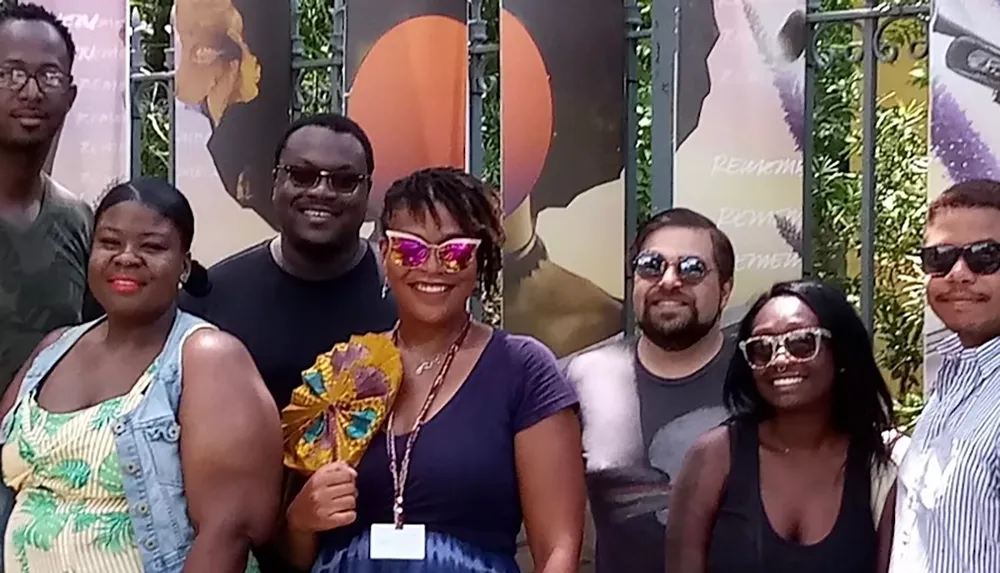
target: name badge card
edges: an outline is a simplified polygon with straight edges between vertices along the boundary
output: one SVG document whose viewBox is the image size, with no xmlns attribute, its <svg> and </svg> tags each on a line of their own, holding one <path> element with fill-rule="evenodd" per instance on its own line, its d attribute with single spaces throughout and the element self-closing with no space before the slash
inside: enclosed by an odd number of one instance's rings
<svg viewBox="0 0 1000 573">
<path fill-rule="evenodd" d="M 372 524 L 370 532 L 370 560 L 425 560 L 426 548 L 426 541 L 425 526 L 421 524 L 405 524 L 402 529 L 397 529 L 394 524 Z"/>
</svg>

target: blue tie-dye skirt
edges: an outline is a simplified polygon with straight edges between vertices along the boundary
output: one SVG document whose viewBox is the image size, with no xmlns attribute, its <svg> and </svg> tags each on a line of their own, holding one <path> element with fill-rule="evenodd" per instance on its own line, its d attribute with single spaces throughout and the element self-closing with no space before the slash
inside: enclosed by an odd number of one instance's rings
<svg viewBox="0 0 1000 573">
<path fill-rule="evenodd" d="M 485 551 L 455 538 L 440 533 L 428 531 L 426 539 L 426 557 L 423 561 L 403 560 L 370 560 L 369 555 L 369 533 L 367 532 L 355 538 L 348 547 L 339 550 L 331 548 L 322 550 L 312 569 L 312 573 L 520 573 L 520 569 L 512 556 L 502 555 Z"/>
</svg>

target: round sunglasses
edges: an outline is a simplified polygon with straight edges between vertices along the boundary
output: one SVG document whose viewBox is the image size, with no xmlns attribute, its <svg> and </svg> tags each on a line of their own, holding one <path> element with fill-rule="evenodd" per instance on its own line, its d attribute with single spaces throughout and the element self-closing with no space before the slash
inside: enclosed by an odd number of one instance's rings
<svg viewBox="0 0 1000 573">
<path fill-rule="evenodd" d="M 959 259 L 964 260 L 970 271 L 977 275 L 992 275 L 1000 270 L 1000 243 L 992 240 L 985 240 L 962 246 L 950 245 L 939 245 L 924 247 L 920 250 L 921 265 L 925 273 L 932 276 L 945 276 L 952 270 Z"/>
<path fill-rule="evenodd" d="M 825 329 L 817 327 L 812 327 L 793 330 L 779 335 L 762 335 L 752 336 L 742 341 L 738 345 L 749 365 L 756 370 L 765 369 L 773 363 L 779 352 L 783 351 L 791 362 L 807 362 L 816 358 L 820 350 L 822 338 L 831 338 L 831 333 Z"/>
<path fill-rule="evenodd" d="M 662 254 L 654 251 L 646 251 L 637 255 L 633 261 L 633 269 L 635 274 L 642 279 L 657 281 L 661 280 L 669 268 L 674 264 L 677 275 L 682 282 L 689 285 L 695 285 L 703 281 L 710 271 L 708 264 L 700 257 L 693 255 L 685 255 L 680 257 L 673 263 Z"/>
<path fill-rule="evenodd" d="M 475 259 L 478 248 L 482 242 L 480 239 L 460 237 L 447 240 L 439 244 L 432 244 L 417 236 L 410 234 L 386 229 L 385 234 L 388 244 L 389 258 L 397 265 L 408 268 L 416 268 L 425 264 L 433 254 L 446 273 L 457 273 L 469 267 Z"/>
</svg>

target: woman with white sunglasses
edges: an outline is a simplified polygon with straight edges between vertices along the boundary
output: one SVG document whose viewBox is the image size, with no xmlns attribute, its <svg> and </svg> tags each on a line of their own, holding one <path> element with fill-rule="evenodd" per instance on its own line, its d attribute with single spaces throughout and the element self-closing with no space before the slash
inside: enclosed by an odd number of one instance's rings
<svg viewBox="0 0 1000 573">
<path fill-rule="evenodd" d="M 703 435 L 689 454 L 675 487 L 667 528 L 669 573 L 885 573 L 892 539 L 895 471 L 883 434 L 891 428 L 893 401 L 875 361 L 867 331 L 843 293 L 823 282 L 804 280 L 776 284 L 755 302 L 741 323 L 738 336 L 741 355 L 734 356 L 724 386 L 724 399 L 734 415 L 728 423 Z"/>
</svg>

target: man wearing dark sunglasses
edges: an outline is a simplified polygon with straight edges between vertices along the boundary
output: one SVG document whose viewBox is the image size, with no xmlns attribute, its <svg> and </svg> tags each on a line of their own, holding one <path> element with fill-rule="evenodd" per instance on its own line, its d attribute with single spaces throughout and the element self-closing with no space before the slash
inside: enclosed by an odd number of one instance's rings
<svg viewBox="0 0 1000 573">
<path fill-rule="evenodd" d="M 688 448 L 698 436 L 723 421 L 728 416 L 722 404 L 722 383 L 736 344 L 720 329 L 720 317 L 732 290 L 735 254 L 728 238 L 711 220 L 690 210 L 677 208 L 656 215 L 640 229 L 632 249 L 633 302 L 640 333 L 637 339 L 631 336 L 606 343 L 567 360 L 566 372 L 578 390 L 581 406 L 588 486 L 597 538 L 595 560 L 597 573 L 661 573 L 665 568 L 664 526 L 670 498 L 671 480 L 675 479 Z"/>
<path fill-rule="evenodd" d="M 996 487 L 1000 482 L 1000 268 L 1000 181 L 974 180 L 956 184 L 931 203 L 921 262 L 928 277 L 927 296 L 932 310 L 952 334 L 928 351 L 940 354 L 942 363 L 934 379 L 930 396 L 899 469 L 897 488 L 897 509 L 890 573 L 982 573 L 1000 571 L 1000 493 Z"/>
<path fill-rule="evenodd" d="M 313 364 L 316 356 L 355 334 L 388 331 L 397 321 L 394 301 L 382 293 L 382 273 L 374 251 L 359 234 L 366 210 L 374 164 L 373 151 L 367 135 L 358 124 L 343 115 L 331 114 L 303 118 L 290 125 L 276 152 L 273 179 L 273 207 L 280 235 L 225 259 L 208 270 L 213 291 L 204 299 L 182 298 L 182 307 L 242 339 L 280 409 L 289 403 L 292 390 L 301 383 L 301 372 Z M 271 551 L 263 549 L 256 552 L 264 573 L 293 570 Z"/>
<path fill-rule="evenodd" d="M 49 178 L 44 169 L 51 147 L 77 95 L 71 72 L 76 50 L 69 30 L 52 12 L 33 4 L 5 5 L 0 10 L 0 390 L 5 389 L 37 343 L 50 331 L 57 327 L 77 324 L 81 319 L 86 282 L 86 272 L 92 226 L 92 213 L 86 203 Z"/>
</svg>

